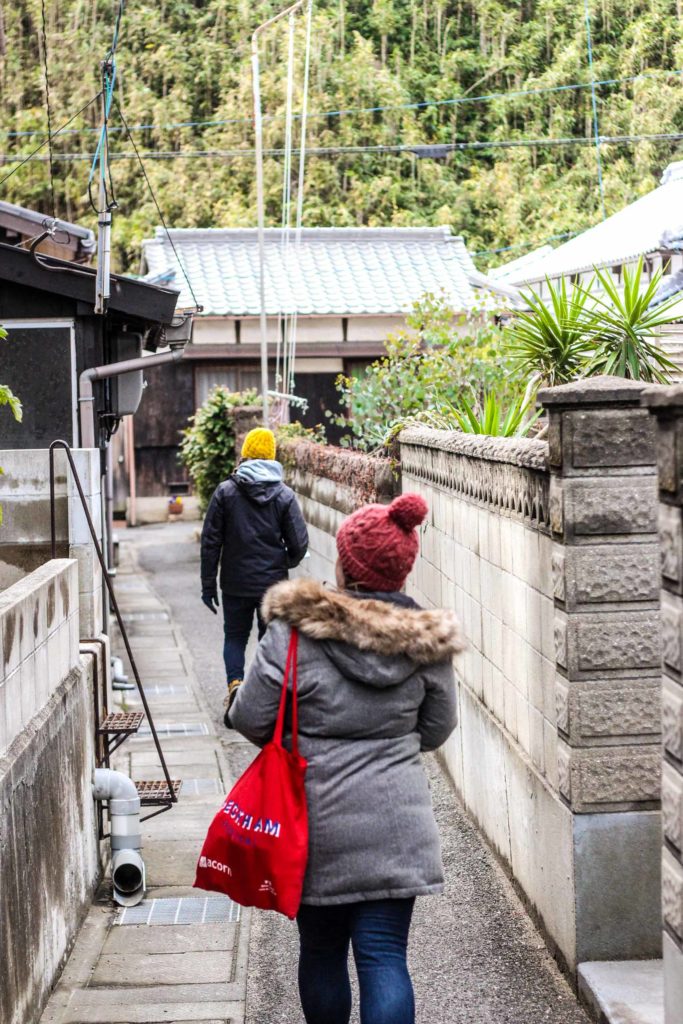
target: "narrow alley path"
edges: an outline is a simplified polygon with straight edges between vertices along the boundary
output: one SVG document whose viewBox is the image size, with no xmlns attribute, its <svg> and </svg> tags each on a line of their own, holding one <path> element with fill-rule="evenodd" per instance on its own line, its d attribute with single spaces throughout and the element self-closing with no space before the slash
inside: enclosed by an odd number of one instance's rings
<svg viewBox="0 0 683 1024">
<path fill-rule="evenodd" d="M 410 952 L 418 1007 L 418 1024 L 587 1024 L 588 1020 L 529 919 L 507 879 L 460 806 L 435 757 L 427 759 L 434 803 L 441 830 L 447 874 L 446 897 L 418 899 Z M 176 524 L 122 532 L 122 548 L 130 544 L 148 581 L 169 608 L 173 622 L 183 638 L 213 726 L 222 744 L 233 778 L 243 770 L 253 754 L 253 749 L 222 727 L 224 684 L 222 665 L 222 617 L 212 616 L 199 600 L 199 549 L 193 524 Z M 252 913 L 247 980 L 247 1024 L 301 1024 L 296 989 L 296 926 L 274 914 Z M 198 827 L 197 847 L 204 835 Z"/>
<path fill-rule="evenodd" d="M 224 1024 L 303 1024 L 296 991 L 297 926 L 276 915 L 236 908 L 229 900 L 192 889 L 196 860 L 206 828 L 223 795 L 254 754 L 251 746 L 222 725 L 222 700 L 221 619 L 210 614 L 199 601 L 198 553 L 193 524 L 175 524 L 123 532 L 117 590 L 172 774 L 185 780 L 179 806 L 142 826 L 148 890 L 144 904 L 124 912 L 113 909 L 106 882 L 89 913 L 64 972 L 43 1015 L 41 1024 L 156 1024 L 160 1022 Z M 441 829 L 447 874 L 447 896 L 418 900 L 411 952 L 420 1024 L 586 1024 L 588 1020 L 527 917 L 512 888 L 462 810 L 434 757 L 427 759 L 433 797 Z M 137 779 L 161 777 L 150 735 L 144 731 L 123 747 L 119 766 Z M 127 701 L 135 707 L 135 693 Z"/>
</svg>

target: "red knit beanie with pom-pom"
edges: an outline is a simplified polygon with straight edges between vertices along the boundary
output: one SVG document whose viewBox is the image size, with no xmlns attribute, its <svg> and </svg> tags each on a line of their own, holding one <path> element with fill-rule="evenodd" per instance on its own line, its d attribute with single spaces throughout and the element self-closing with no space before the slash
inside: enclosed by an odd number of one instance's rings
<svg viewBox="0 0 683 1024">
<path fill-rule="evenodd" d="M 416 559 L 419 544 L 416 529 L 424 520 L 428 511 L 427 504 L 419 494 L 407 493 L 398 497 L 389 505 L 374 504 L 362 507 L 344 521 L 337 534 L 336 542 L 340 560 L 347 579 L 370 591 L 395 592 L 401 589 Z"/>
</svg>

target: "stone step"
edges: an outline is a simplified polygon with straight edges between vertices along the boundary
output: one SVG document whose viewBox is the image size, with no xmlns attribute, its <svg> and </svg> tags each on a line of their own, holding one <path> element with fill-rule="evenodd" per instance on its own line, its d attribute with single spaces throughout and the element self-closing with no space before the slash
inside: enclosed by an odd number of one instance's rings
<svg viewBox="0 0 683 1024">
<path fill-rule="evenodd" d="M 640 961 L 619 961 L 587 962 L 579 965 L 578 972 L 580 997 L 599 1024 L 664 1024 L 664 1000 L 663 969 L 662 960 L 644 960 Z"/>
</svg>

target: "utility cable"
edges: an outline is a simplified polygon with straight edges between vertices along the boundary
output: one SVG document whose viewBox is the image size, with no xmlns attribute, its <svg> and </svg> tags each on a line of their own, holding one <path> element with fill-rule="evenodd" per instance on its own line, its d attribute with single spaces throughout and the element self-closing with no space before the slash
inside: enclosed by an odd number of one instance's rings
<svg viewBox="0 0 683 1024">
<path fill-rule="evenodd" d="M 52 217 L 56 219 L 56 208 L 54 174 L 52 139 L 51 113 L 47 42 L 46 21 L 45 0 L 41 0 L 42 34 L 44 72 L 46 104 L 48 135 L 49 165 Z"/>
<path fill-rule="evenodd" d="M 603 220 L 607 217 L 605 205 L 601 154 L 600 149 L 600 139 L 596 92 L 593 70 L 593 56 L 591 34 L 591 24 L 588 0 L 584 0 L 587 47 L 590 75 L 591 79 L 591 98 L 593 119 L 594 135 L 596 150 L 597 176 Z"/>
<path fill-rule="evenodd" d="M 580 145 L 594 145 L 594 138 L 588 137 L 543 138 L 511 140 L 488 140 L 429 145 L 420 143 L 389 145 L 307 147 L 306 154 L 319 156 L 392 154 L 418 156 L 435 159 L 443 158 L 453 152 L 468 151 L 483 151 L 513 148 L 547 148 Z M 136 153 L 111 153 L 111 160 L 137 159 L 141 158 L 161 160 L 210 158 L 223 159 L 253 158 L 256 152 L 252 147 L 228 150 L 180 150 L 174 151 L 148 150 L 140 154 L 135 146 Z M 600 136 L 600 146 L 637 143 L 643 141 L 683 141 L 683 132 Z M 91 159 L 88 154 L 76 153 L 60 154 L 60 160 L 77 161 L 86 161 Z M 281 157 L 285 154 L 282 148 L 264 149 L 264 156 Z M 0 156 L 0 164 L 13 162 Z M 299 155 L 301 150 L 295 147 L 293 153 Z M 22 162 L 30 160 L 33 154 L 29 154 Z"/>
<path fill-rule="evenodd" d="M 625 77 L 600 79 L 585 83 L 576 82 L 553 86 L 496 92 L 469 97 L 462 96 L 440 100 L 424 100 L 402 104 L 339 109 L 306 113 L 309 119 L 338 117 L 357 114 L 391 112 L 403 110 L 418 110 L 427 108 L 484 102 L 492 102 L 498 99 L 511 99 L 570 91 L 577 91 L 658 78 L 662 76 L 683 76 L 683 69 L 660 70 Z M 253 123 L 253 117 L 180 121 L 162 124 L 152 123 L 143 123 L 130 126 L 130 131 L 167 131 L 184 128 L 213 127 Z M 7 137 L 26 137 L 44 133 L 40 129 L 24 130 L 0 130 L 0 135 Z M 85 134 L 99 132 L 99 128 L 73 129 L 70 134 Z M 264 123 L 283 119 L 283 115 L 263 115 Z M 110 133 L 121 132 L 121 128 L 109 127 Z M 303 114 L 293 114 L 295 120 L 301 118 Z"/>
<path fill-rule="evenodd" d="M 51 144 L 52 140 L 56 138 L 78 117 L 90 106 L 100 98 L 102 92 L 98 92 L 95 96 L 90 99 L 55 132 L 51 134 L 45 139 L 33 150 L 29 154 L 22 158 L 17 157 L 17 164 L 11 171 L 0 179 L 0 186 L 4 183 L 23 166 L 34 158 L 46 145 Z M 13 159 L 2 158 L 2 163 L 10 163 L 15 162 Z M 89 155 L 78 155 L 80 159 L 90 160 Z M 72 160 L 76 154 L 72 154 L 65 157 Z M 46 158 L 37 158 L 41 162 Z"/>
<path fill-rule="evenodd" d="M 114 105 L 124 127 L 127 133 L 143 175 L 149 192 L 172 250 L 186 282 L 197 312 L 200 312 L 203 308 L 199 303 L 190 281 L 172 238 L 164 216 L 157 199 L 142 158 L 133 139 L 122 111 L 116 99 L 114 99 Z"/>
</svg>

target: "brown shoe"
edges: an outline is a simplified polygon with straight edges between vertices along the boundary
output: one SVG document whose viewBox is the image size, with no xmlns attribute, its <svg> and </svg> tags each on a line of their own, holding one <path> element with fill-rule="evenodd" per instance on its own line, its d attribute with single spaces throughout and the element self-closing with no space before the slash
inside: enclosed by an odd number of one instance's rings
<svg viewBox="0 0 683 1024">
<path fill-rule="evenodd" d="M 242 683 L 242 679 L 236 679 L 231 681 L 228 685 L 227 693 L 224 699 L 224 706 L 226 709 L 224 715 L 224 725 L 229 729 L 233 728 L 229 718 L 230 710 L 234 702 L 239 687 Z"/>
</svg>

